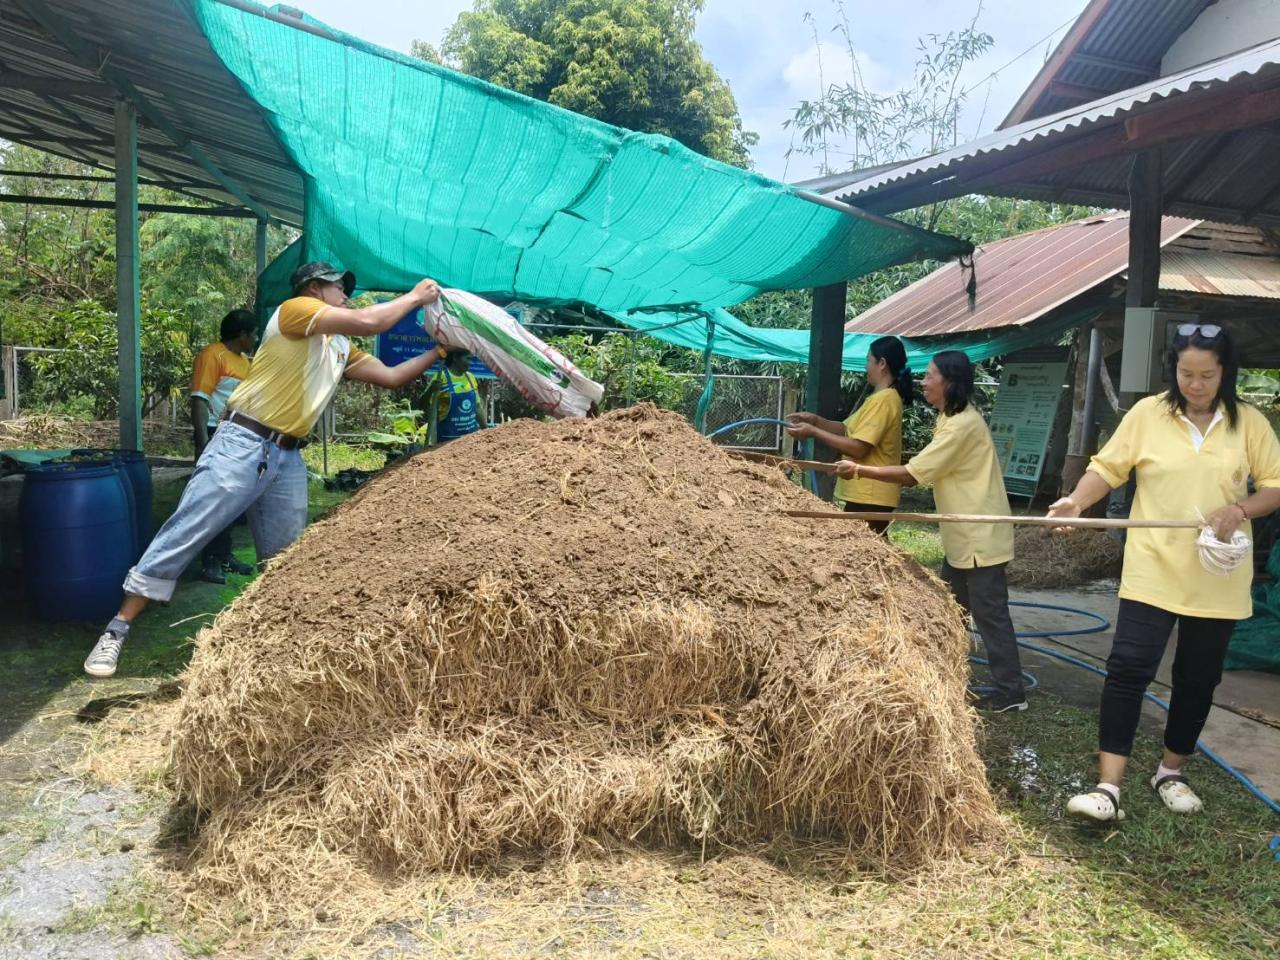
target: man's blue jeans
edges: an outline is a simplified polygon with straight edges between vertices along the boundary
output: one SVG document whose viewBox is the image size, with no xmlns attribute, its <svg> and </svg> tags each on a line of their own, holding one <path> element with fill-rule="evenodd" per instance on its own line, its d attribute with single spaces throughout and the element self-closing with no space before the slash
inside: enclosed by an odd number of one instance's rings
<svg viewBox="0 0 1280 960">
<path fill-rule="evenodd" d="M 124 584 L 125 593 L 167 602 L 186 567 L 217 534 L 246 510 L 259 561 L 266 561 L 296 540 L 305 527 L 307 503 L 307 474 L 299 450 L 286 451 L 237 424 L 224 421 L 205 448 L 175 510 L 155 536 L 145 553 L 129 572 Z"/>
</svg>

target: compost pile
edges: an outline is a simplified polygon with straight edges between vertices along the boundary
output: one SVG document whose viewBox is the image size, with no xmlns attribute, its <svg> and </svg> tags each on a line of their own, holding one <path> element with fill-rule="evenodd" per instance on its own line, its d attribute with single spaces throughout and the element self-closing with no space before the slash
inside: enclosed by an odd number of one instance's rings
<svg viewBox="0 0 1280 960">
<path fill-rule="evenodd" d="M 1104 531 L 1081 529 L 1066 535 L 1054 533 L 1042 527 L 1018 527 L 1014 532 L 1014 559 L 1007 565 L 1008 584 L 1030 588 L 1057 588 L 1080 585 L 1101 579 L 1120 577 L 1125 545 Z"/>
<path fill-rule="evenodd" d="M 203 812 L 191 867 L 200 883 L 232 892 L 250 883 L 292 890 L 306 870 L 394 872 L 461 868 L 507 854 L 560 855 L 607 840 L 710 845 L 761 842 L 788 833 L 839 843 L 857 863 L 908 867 L 964 850 L 993 825 L 995 815 L 974 742 L 974 716 L 965 699 L 967 639 L 958 610 L 938 581 L 860 524 L 788 519 L 781 510 L 821 506 L 776 470 L 739 461 L 697 434 L 682 417 L 642 405 L 592 420 L 516 421 L 417 456 L 374 480 L 290 549 L 198 638 L 175 729 L 173 757 L 179 796 Z"/>
</svg>

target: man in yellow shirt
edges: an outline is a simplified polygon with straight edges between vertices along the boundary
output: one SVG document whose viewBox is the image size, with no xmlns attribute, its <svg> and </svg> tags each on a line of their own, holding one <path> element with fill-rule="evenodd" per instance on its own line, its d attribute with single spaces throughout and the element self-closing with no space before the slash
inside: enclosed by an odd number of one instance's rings
<svg viewBox="0 0 1280 960">
<path fill-rule="evenodd" d="M 926 400 L 940 412 L 932 441 L 905 466 L 873 467 L 843 461 L 836 467 L 839 477 L 858 479 L 862 477 L 904 485 L 932 485 L 939 512 L 1007 516 L 1011 513 L 996 452 L 988 426 L 972 403 L 974 387 L 973 367 L 966 355 L 956 350 L 937 353 L 928 367 L 921 387 Z M 1013 533 L 1011 524 L 944 523 L 940 526 L 945 556 L 942 573 L 958 603 L 971 614 L 985 645 L 995 689 L 980 704 L 995 713 L 1028 709 L 1015 633 L 1009 611 L 1005 566 L 1013 557 Z"/>
<path fill-rule="evenodd" d="M 256 337 L 257 320 L 248 310 L 232 310 L 221 321 L 219 340 L 206 346 L 195 358 L 190 396 L 195 456 L 198 461 L 221 417 L 229 397 L 248 373 L 250 364 L 245 354 L 252 350 Z M 230 526 L 218 533 L 203 550 L 201 579 L 216 583 L 225 583 L 224 569 L 244 575 L 252 572 L 252 568 L 232 556 Z"/>
<path fill-rule="evenodd" d="M 306 521 L 307 474 L 299 452 L 314 424 L 344 378 L 396 389 L 421 375 L 441 354 L 437 348 L 390 368 L 350 343 L 351 336 L 372 336 L 392 328 L 406 313 L 437 300 L 440 288 L 430 279 L 421 280 L 411 292 L 393 300 L 358 309 L 348 308 L 347 301 L 355 286 L 355 276 L 321 261 L 301 265 L 291 278 L 294 295 L 273 313 L 247 376 L 231 394 L 223 421 L 202 455 L 176 509 L 126 578 L 124 602 L 85 661 L 85 671 L 95 677 L 112 676 L 133 619 L 153 600 L 168 601 L 180 574 L 217 532 L 246 510 L 260 562 L 268 560 L 299 537 Z"/>
</svg>

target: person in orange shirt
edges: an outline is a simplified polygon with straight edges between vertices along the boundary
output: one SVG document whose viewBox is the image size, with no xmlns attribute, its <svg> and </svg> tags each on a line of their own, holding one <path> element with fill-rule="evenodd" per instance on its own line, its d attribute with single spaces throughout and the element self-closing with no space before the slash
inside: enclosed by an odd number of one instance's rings
<svg viewBox="0 0 1280 960">
<path fill-rule="evenodd" d="M 196 461 L 200 458 L 220 420 L 228 399 L 242 380 L 248 375 L 250 363 L 246 354 L 253 348 L 256 338 L 257 320 L 248 310 L 232 310 L 221 321 L 219 340 L 207 346 L 195 357 L 190 397 Z M 230 527 L 225 527 L 211 540 L 202 553 L 201 579 L 215 583 L 225 583 L 225 570 L 244 575 L 252 572 L 252 567 L 232 556 Z"/>
</svg>

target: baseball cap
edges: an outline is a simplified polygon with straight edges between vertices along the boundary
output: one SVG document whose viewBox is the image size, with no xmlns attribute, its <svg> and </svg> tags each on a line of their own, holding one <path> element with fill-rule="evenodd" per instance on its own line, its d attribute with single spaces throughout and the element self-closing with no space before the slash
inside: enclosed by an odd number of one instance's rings
<svg viewBox="0 0 1280 960">
<path fill-rule="evenodd" d="M 342 282 L 344 292 L 348 297 L 355 290 L 356 278 L 352 271 L 343 271 L 326 261 L 312 261 L 304 264 L 297 268 L 290 276 L 291 287 L 296 293 L 301 286 L 312 280 L 318 279 L 329 282 Z"/>
</svg>

